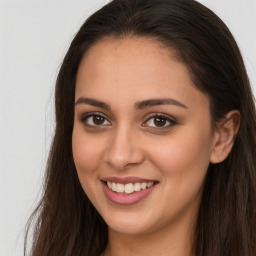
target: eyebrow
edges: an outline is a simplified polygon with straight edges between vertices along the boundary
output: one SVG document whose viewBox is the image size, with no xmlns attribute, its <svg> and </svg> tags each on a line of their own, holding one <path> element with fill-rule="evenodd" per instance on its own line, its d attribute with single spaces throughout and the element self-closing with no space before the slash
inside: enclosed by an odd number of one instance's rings
<svg viewBox="0 0 256 256">
<path fill-rule="evenodd" d="M 150 99 L 138 102 L 135 103 L 135 108 L 139 110 L 149 107 L 155 106 L 158 105 L 173 105 L 184 108 L 187 108 L 187 106 L 180 102 L 176 100 L 169 98 L 159 98 L 155 99 Z M 76 102 L 75 105 L 82 104 L 86 104 L 94 106 L 107 110 L 111 110 L 111 109 L 110 105 L 106 103 L 95 99 L 89 98 L 80 97 Z"/>
<path fill-rule="evenodd" d="M 178 106 L 183 108 L 187 108 L 187 106 L 180 102 L 176 100 L 169 98 L 160 98 L 158 99 L 151 99 L 139 102 L 136 103 L 135 106 L 136 109 L 145 109 L 143 108 L 159 105 L 173 105 Z"/>
<path fill-rule="evenodd" d="M 94 99 L 81 97 L 76 101 L 75 105 L 82 104 L 86 104 L 94 106 L 107 110 L 111 110 L 110 104 L 109 106 L 107 103 Z"/>
</svg>

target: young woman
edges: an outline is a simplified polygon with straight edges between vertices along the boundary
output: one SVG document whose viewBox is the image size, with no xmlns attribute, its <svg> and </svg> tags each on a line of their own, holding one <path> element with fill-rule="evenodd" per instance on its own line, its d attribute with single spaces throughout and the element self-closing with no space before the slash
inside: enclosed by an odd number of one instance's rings
<svg viewBox="0 0 256 256">
<path fill-rule="evenodd" d="M 33 237 L 32 255 L 89 255 L 115 256 L 119 255 L 252 256 L 256 254 L 256 111 L 249 82 L 240 52 L 230 32 L 220 19 L 210 10 L 193 0 L 113 0 L 86 20 L 72 42 L 62 64 L 56 84 L 56 130 L 49 158 L 45 181 L 44 195 L 34 214 L 37 220 Z"/>
</svg>

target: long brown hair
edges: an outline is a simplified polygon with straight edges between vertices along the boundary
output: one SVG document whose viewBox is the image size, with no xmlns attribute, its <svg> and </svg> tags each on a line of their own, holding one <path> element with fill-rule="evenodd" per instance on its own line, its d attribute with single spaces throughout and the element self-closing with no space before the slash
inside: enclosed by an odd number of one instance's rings
<svg viewBox="0 0 256 256">
<path fill-rule="evenodd" d="M 210 164 L 206 177 L 202 201 L 199 209 L 194 239 L 193 253 L 197 256 L 256 256 L 256 117 L 255 104 L 244 64 L 238 47 L 231 33 L 222 21 L 211 11 L 194 0 L 113 0 L 87 19 L 74 38 L 64 59 L 57 78 L 55 96 L 56 130 L 49 156 L 44 185 L 44 194 L 29 223 L 33 226 L 31 255 L 35 256 L 48 255 L 76 256 L 80 255 L 97 256 L 105 249 L 108 241 L 107 226 L 93 206 L 82 189 L 78 178 L 73 159 L 71 145 L 74 114 L 74 100 L 76 76 L 81 59 L 91 46 L 104 37 L 118 38 L 133 35 L 154 38 L 167 47 L 176 50 L 179 60 L 186 65 L 197 88 L 209 96 L 213 127 L 215 123 L 229 111 L 235 109 L 241 112 L 241 122 L 239 131 L 235 139 L 233 149 L 226 160 L 218 164 Z"/>
</svg>

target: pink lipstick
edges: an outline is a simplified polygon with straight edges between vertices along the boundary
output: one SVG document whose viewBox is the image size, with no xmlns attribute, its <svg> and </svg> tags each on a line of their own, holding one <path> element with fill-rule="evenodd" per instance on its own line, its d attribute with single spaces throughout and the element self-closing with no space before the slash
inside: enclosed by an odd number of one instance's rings
<svg viewBox="0 0 256 256">
<path fill-rule="evenodd" d="M 103 190 L 108 199 L 114 203 L 122 205 L 126 205 L 133 204 L 140 201 L 148 196 L 154 189 L 159 182 L 155 180 L 146 179 L 142 179 L 137 177 L 128 177 L 124 178 L 112 177 L 107 177 L 102 179 L 101 179 Z"/>
</svg>

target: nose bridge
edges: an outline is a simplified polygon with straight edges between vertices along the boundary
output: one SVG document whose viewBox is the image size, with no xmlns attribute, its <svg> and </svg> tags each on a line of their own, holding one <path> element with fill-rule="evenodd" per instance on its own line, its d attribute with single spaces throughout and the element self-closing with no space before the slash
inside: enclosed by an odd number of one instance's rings
<svg viewBox="0 0 256 256">
<path fill-rule="evenodd" d="M 136 133 L 132 127 L 126 124 L 121 124 L 114 128 L 110 137 L 109 144 L 106 150 L 105 155 L 105 161 L 109 164 L 116 169 L 122 169 L 130 165 L 138 164 L 142 162 L 144 157 L 142 151 L 139 146 L 138 142 L 136 139 Z"/>
</svg>

